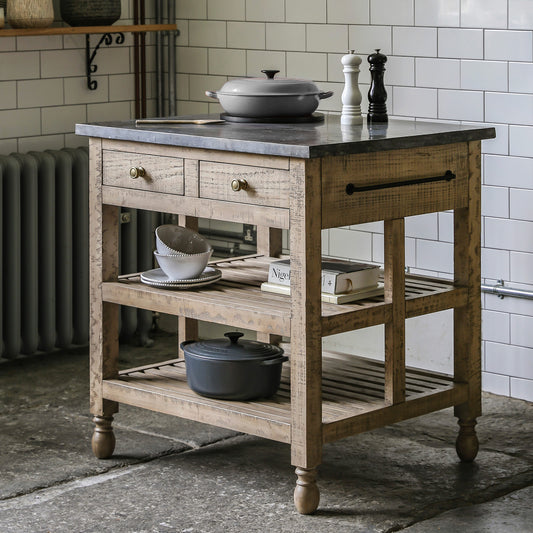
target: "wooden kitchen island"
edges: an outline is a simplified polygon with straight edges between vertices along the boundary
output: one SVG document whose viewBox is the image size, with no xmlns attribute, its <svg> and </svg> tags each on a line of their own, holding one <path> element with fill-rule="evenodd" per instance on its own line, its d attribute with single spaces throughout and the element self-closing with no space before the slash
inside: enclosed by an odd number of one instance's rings
<svg viewBox="0 0 533 533">
<path fill-rule="evenodd" d="M 92 450 L 99 459 L 111 456 L 115 446 L 111 422 L 120 402 L 288 443 L 297 477 L 294 499 L 299 513 L 312 513 L 320 503 L 316 477 L 324 443 L 452 406 L 460 424 L 456 447 L 460 460 L 472 461 L 477 454 L 476 419 L 481 414 L 480 301 L 480 140 L 494 137 L 494 128 L 392 120 L 388 124 L 341 127 L 338 116 L 328 116 L 324 122 L 301 124 L 275 124 L 149 125 L 135 126 L 135 121 L 77 125 L 76 133 L 90 137 L 90 232 L 91 290 L 90 393 L 95 425 Z M 213 400 L 199 396 L 187 387 L 185 364 L 177 349 L 171 360 L 119 372 L 118 363 L 119 304 L 179 316 L 180 340 L 196 338 L 198 319 L 257 331 L 259 340 L 277 342 L 282 336 L 290 338 L 289 358 L 278 393 L 272 398 L 250 402 Z M 224 273 L 220 282 L 192 290 L 166 290 L 142 284 L 139 279 L 118 279 L 119 207 L 137 208 L 180 215 L 180 223 L 194 228 L 198 217 L 258 225 L 258 257 L 216 265 Z M 344 305 L 322 304 L 320 294 L 321 229 L 384 220 L 384 296 Z M 454 281 L 405 275 L 404 217 L 447 210 L 454 211 Z M 405 365 L 405 319 L 453 308 L 454 372 L 451 376 L 410 368 Z M 322 351 L 322 337 L 384 323 L 385 355 L 383 362 Z M 267 279 L 268 263 L 281 253 L 281 231 L 286 228 L 290 234 L 291 296 L 262 292 L 259 284 Z"/>
</svg>

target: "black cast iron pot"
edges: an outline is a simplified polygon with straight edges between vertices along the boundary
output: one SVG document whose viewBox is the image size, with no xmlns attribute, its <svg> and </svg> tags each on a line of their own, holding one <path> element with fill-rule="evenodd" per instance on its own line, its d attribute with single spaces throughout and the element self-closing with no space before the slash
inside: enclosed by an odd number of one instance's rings
<svg viewBox="0 0 533 533">
<path fill-rule="evenodd" d="M 229 400 L 250 400 L 272 396 L 277 390 L 280 383 L 282 363 L 288 360 L 281 348 L 270 344 L 251 340 L 239 340 L 243 334 L 239 332 L 227 332 L 224 339 L 217 339 L 202 341 L 183 341 L 180 346 L 184 351 L 188 385 L 194 391 L 206 397 Z"/>
</svg>

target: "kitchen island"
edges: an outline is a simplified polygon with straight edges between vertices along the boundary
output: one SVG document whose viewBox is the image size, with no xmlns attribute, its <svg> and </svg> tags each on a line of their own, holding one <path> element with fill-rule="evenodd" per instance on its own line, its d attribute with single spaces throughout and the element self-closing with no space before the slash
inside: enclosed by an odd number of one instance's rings
<svg viewBox="0 0 533 533">
<path fill-rule="evenodd" d="M 223 123 L 219 124 L 135 125 L 135 121 L 76 125 L 76 133 L 90 137 L 90 223 L 91 293 L 90 390 L 95 426 L 92 449 L 98 458 L 111 457 L 115 442 L 111 422 L 120 402 L 288 443 L 297 477 L 294 500 L 299 513 L 313 513 L 320 503 L 315 471 L 321 462 L 323 445 L 338 439 L 452 406 L 460 426 L 455 448 L 461 460 L 472 461 L 477 453 L 476 420 L 481 414 L 480 190 L 481 140 L 494 137 L 494 128 L 395 120 L 375 125 L 340 126 L 339 116 L 326 116 L 323 122 L 288 124 Z M 271 398 L 247 402 L 215 400 L 200 396 L 188 389 L 184 360 L 177 350 L 170 360 L 118 371 L 119 304 L 179 316 L 179 340 L 197 338 L 197 320 L 254 330 L 261 341 L 279 342 L 282 336 L 290 339 L 287 362 L 279 391 Z M 118 279 L 119 207 L 135 208 L 177 214 L 181 224 L 194 228 L 199 217 L 258 225 L 258 255 L 236 262 L 218 263 L 223 279 L 211 285 L 190 290 L 171 290 L 144 285 L 138 278 Z M 384 295 L 343 305 L 321 303 L 321 229 L 384 220 Z M 405 217 L 447 210 L 454 211 L 454 281 L 405 275 Z M 405 319 L 448 309 L 453 309 L 454 369 L 452 376 L 405 366 Z M 384 323 L 385 353 L 383 362 L 322 350 L 322 337 Z M 291 271 L 291 296 L 262 292 L 259 285 L 267 279 L 269 263 L 281 254 L 281 230 L 289 231 Z"/>
</svg>

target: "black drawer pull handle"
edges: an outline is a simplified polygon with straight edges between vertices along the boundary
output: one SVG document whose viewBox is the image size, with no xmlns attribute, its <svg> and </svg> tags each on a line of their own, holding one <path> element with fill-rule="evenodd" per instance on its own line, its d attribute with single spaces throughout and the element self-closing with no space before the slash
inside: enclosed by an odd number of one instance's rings
<svg viewBox="0 0 533 533">
<path fill-rule="evenodd" d="M 356 192 L 362 192 L 383 189 L 423 183 L 442 181 L 450 181 L 456 178 L 456 176 L 451 170 L 447 170 L 444 175 L 440 176 L 414 179 L 396 182 L 371 185 L 358 187 L 351 183 L 346 186 L 346 192 L 349 196 Z"/>
</svg>

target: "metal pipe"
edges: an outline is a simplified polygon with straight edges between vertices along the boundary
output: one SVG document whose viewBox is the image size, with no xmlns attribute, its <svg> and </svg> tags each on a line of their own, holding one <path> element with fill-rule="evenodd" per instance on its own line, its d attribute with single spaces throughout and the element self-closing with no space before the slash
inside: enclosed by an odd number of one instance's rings
<svg viewBox="0 0 533 533">
<path fill-rule="evenodd" d="M 157 92 L 156 97 L 156 116 L 160 117 L 164 115 L 163 104 L 163 100 L 164 96 L 163 91 L 163 54 L 162 41 L 163 37 L 161 32 L 155 32 L 156 46 L 155 52 L 156 72 L 156 88 Z M 156 24 L 162 24 L 163 20 L 163 11 L 162 0 L 155 0 L 155 14 Z"/>
<path fill-rule="evenodd" d="M 530 291 L 505 287 L 503 281 L 499 280 L 499 282 L 493 286 L 487 285 L 481 285 L 481 291 L 485 293 L 494 294 L 502 298 L 506 296 L 528 299 L 533 299 L 533 291 Z"/>
<path fill-rule="evenodd" d="M 170 31 L 168 39 L 168 87 L 169 109 L 169 116 L 176 116 L 176 32 Z M 175 0 L 168 0 L 168 21 L 171 25 L 176 23 L 176 4 Z"/>
<path fill-rule="evenodd" d="M 140 79 L 141 99 L 140 114 L 141 118 L 145 118 L 146 116 L 147 97 L 146 76 L 146 33 L 142 32 L 140 35 Z M 140 0 L 140 24 L 144 26 L 146 21 L 145 12 L 145 0 Z"/>
<path fill-rule="evenodd" d="M 135 118 L 140 118 L 140 83 L 139 60 L 139 37 L 138 33 L 134 33 L 133 37 L 134 45 L 133 47 L 134 51 L 134 90 Z M 139 5 L 138 0 L 134 0 L 133 4 L 134 12 L 133 21 L 134 25 L 139 25 Z"/>
</svg>

